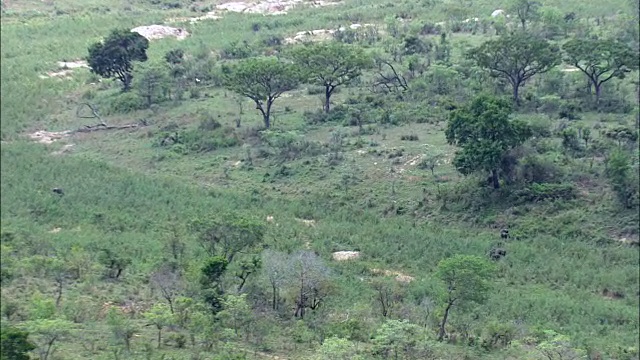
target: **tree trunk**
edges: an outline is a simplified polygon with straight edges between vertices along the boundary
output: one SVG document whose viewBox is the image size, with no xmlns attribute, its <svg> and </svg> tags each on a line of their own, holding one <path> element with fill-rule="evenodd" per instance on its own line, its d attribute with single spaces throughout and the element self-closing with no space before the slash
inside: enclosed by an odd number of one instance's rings
<svg viewBox="0 0 640 360">
<path fill-rule="evenodd" d="M 598 82 L 594 83 L 595 88 L 596 104 L 597 105 L 599 104 L 600 100 L 601 93 L 601 89 L 602 83 L 596 83 Z"/>
<path fill-rule="evenodd" d="M 520 104 L 519 91 L 520 84 L 518 83 L 513 85 L 513 98 L 517 106 L 521 105 Z"/>
<path fill-rule="evenodd" d="M 493 169 L 491 173 L 492 181 L 492 182 L 494 189 L 499 189 L 500 187 L 498 175 L 497 169 Z"/>
<path fill-rule="evenodd" d="M 445 328 L 449 313 L 450 310 L 453 304 L 453 302 L 449 301 L 445 310 L 445 312 L 440 326 L 438 338 L 438 341 L 442 341 L 444 339 L 445 333 Z"/>
<path fill-rule="evenodd" d="M 329 113 L 330 109 L 330 99 L 333 89 L 331 86 L 325 86 L 325 96 L 324 111 L 325 113 Z"/>
<path fill-rule="evenodd" d="M 162 330 L 159 326 L 158 328 L 158 338 L 157 336 L 158 344 L 158 349 L 160 349 L 161 345 L 161 332 Z"/>
<path fill-rule="evenodd" d="M 272 292 L 273 290 L 272 302 L 273 310 L 277 310 L 277 291 L 276 286 L 272 284 Z"/>
<path fill-rule="evenodd" d="M 170 310 L 171 314 L 174 314 L 173 302 L 170 296 L 166 298 L 170 307 Z"/>
</svg>

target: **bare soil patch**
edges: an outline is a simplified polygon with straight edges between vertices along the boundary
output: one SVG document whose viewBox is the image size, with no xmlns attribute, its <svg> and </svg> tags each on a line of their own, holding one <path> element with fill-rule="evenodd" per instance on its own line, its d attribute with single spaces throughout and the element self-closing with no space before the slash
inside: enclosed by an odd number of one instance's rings
<svg viewBox="0 0 640 360">
<path fill-rule="evenodd" d="M 332 254 L 332 258 L 337 261 L 341 261 L 354 260 L 359 258 L 360 256 L 360 252 L 358 251 L 337 251 L 339 252 L 335 252 Z"/>
<path fill-rule="evenodd" d="M 183 40 L 189 36 L 189 33 L 185 29 L 177 28 L 161 25 L 153 25 L 136 27 L 130 31 L 136 32 L 143 36 L 149 40 L 155 40 L 164 38 L 169 37 L 174 37 L 178 40 Z"/>
<path fill-rule="evenodd" d="M 407 283 L 411 282 L 411 281 L 415 280 L 415 278 L 409 275 L 402 273 L 398 271 L 390 270 L 385 270 L 373 268 L 369 270 L 374 274 L 388 276 L 395 276 L 395 280 L 400 282 Z"/>
<path fill-rule="evenodd" d="M 43 144 L 50 144 L 56 141 L 64 138 L 68 136 L 71 132 L 67 130 L 67 131 L 56 132 L 42 131 L 37 131 L 28 135 L 33 140 Z"/>
</svg>

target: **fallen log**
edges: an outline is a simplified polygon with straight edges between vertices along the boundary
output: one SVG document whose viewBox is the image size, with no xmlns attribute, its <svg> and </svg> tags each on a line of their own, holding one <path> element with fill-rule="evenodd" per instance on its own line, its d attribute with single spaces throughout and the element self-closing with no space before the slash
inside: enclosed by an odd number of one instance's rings
<svg viewBox="0 0 640 360">
<path fill-rule="evenodd" d="M 103 130 L 117 130 L 135 128 L 137 128 L 141 125 L 137 124 L 129 124 L 118 126 L 109 126 L 101 124 L 96 125 L 92 126 L 88 126 L 76 130 L 72 132 L 75 133 L 85 133 Z"/>
</svg>

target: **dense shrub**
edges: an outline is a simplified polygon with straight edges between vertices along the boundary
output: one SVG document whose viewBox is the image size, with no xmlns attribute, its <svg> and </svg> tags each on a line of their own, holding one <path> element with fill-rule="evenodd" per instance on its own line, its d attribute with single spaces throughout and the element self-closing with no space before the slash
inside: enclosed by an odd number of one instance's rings
<svg viewBox="0 0 640 360">
<path fill-rule="evenodd" d="M 527 202 L 536 202 L 548 200 L 567 200 L 574 199 L 577 194 L 574 184 L 554 184 L 544 183 L 546 184 L 533 183 L 525 188 L 517 191 L 515 193 L 516 198 L 520 201 Z"/>
<path fill-rule="evenodd" d="M 548 158 L 532 155 L 534 156 L 527 156 L 520 160 L 516 170 L 516 178 L 519 182 L 526 183 L 536 183 L 540 184 L 545 183 L 552 183 L 560 181 L 564 175 L 562 169 L 551 160 Z"/>
<path fill-rule="evenodd" d="M 119 94 L 111 101 L 110 105 L 110 109 L 109 113 L 127 113 L 142 109 L 146 107 L 146 105 L 141 97 L 134 93 L 129 92 Z"/>
</svg>

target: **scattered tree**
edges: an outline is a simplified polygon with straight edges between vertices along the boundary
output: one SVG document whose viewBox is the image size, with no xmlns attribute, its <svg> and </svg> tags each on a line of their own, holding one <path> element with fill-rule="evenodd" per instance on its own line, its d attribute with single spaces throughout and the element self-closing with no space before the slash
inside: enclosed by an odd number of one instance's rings
<svg viewBox="0 0 640 360">
<path fill-rule="evenodd" d="M 524 32 L 518 32 L 504 35 L 497 39 L 488 41 L 468 52 L 468 57 L 480 67 L 490 70 L 492 75 L 506 79 L 512 87 L 514 101 L 518 104 L 520 103 L 519 90 L 530 78 L 538 74 L 547 72 L 560 63 L 559 49 L 545 40 Z"/>
<path fill-rule="evenodd" d="M 73 324 L 65 320 L 59 319 L 40 319 L 27 322 L 25 325 L 28 331 L 32 336 L 37 347 L 40 360 L 46 360 L 55 352 L 55 344 L 69 335 Z"/>
<path fill-rule="evenodd" d="M 144 99 L 148 108 L 151 108 L 152 105 L 161 101 L 168 96 L 170 81 L 168 76 L 167 69 L 163 66 L 156 64 L 149 65 L 143 64 L 142 66 L 134 71 L 135 75 L 135 80 L 134 85 L 140 97 Z"/>
<path fill-rule="evenodd" d="M 123 91 L 129 91 L 132 80 L 133 61 L 138 61 L 143 62 L 147 60 L 147 56 L 146 52 L 150 43 L 146 38 L 139 34 L 125 29 L 115 29 L 107 38 L 100 42 L 95 43 L 88 48 L 88 55 L 87 60 L 92 72 L 105 78 L 115 78 L 121 81 L 123 85 Z"/>
<path fill-rule="evenodd" d="M 273 310 L 278 310 L 278 305 L 280 301 L 280 292 L 282 287 L 285 284 L 288 277 L 288 267 L 286 254 L 267 249 L 262 253 L 262 273 L 269 283 L 271 288 L 272 300 L 272 306 Z"/>
<path fill-rule="evenodd" d="M 174 314 L 174 304 L 175 300 L 182 292 L 184 288 L 183 282 L 179 273 L 167 266 L 163 266 L 151 275 L 150 282 L 152 286 L 159 290 L 162 296 L 168 303 L 171 314 Z"/>
<path fill-rule="evenodd" d="M 296 297 L 296 306 L 294 316 L 299 317 L 303 319 L 307 308 L 314 310 L 321 304 L 325 296 L 324 289 L 329 276 L 329 270 L 319 257 L 315 253 L 308 251 L 301 251 L 291 256 L 291 273 L 293 274 L 294 282 L 297 294 Z"/>
<path fill-rule="evenodd" d="M 201 282 L 204 298 L 206 303 L 209 304 L 214 314 L 218 312 L 222 309 L 222 297 L 224 293 L 221 280 L 228 266 L 228 262 L 226 258 L 221 256 L 215 256 L 209 259 L 201 271 L 202 273 Z"/>
<path fill-rule="evenodd" d="M 124 344 L 126 351 L 129 352 L 130 350 L 131 341 L 136 331 L 134 324 L 128 319 L 118 310 L 112 307 L 107 314 L 107 323 L 110 327 L 114 336 L 114 338 L 117 343 Z"/>
<path fill-rule="evenodd" d="M 566 55 L 564 60 L 569 64 L 577 68 L 586 75 L 590 83 L 595 90 L 596 102 L 599 102 L 601 95 L 602 85 L 614 78 L 624 79 L 626 73 L 638 68 L 638 54 L 634 53 L 633 49 L 624 43 L 615 40 L 607 39 L 585 39 L 573 39 L 564 44 L 562 47 Z"/>
<path fill-rule="evenodd" d="M 462 174 L 466 175 L 479 170 L 491 172 L 492 186 L 496 189 L 500 188 L 498 171 L 503 158 L 510 150 L 521 144 L 531 136 L 531 131 L 525 123 L 517 120 L 510 120 L 511 104 L 507 101 L 486 95 L 481 95 L 473 100 L 470 104 L 451 112 L 448 126 L 445 133 L 449 144 L 460 146 L 460 151 L 456 152 L 453 163 Z"/>
<path fill-rule="evenodd" d="M 210 256 L 222 256 L 226 259 L 227 263 L 231 263 L 237 254 L 260 243 L 264 235 L 264 225 L 252 219 L 243 218 L 228 214 L 222 214 L 214 219 L 198 220 L 194 221 L 191 225 L 192 230 L 198 234 L 198 238 L 200 242 Z"/>
<path fill-rule="evenodd" d="M 242 61 L 235 66 L 223 68 L 223 83 L 226 88 L 232 91 L 249 98 L 255 102 L 256 108 L 262 114 L 265 128 L 270 128 L 271 122 L 271 112 L 274 101 L 278 98 L 285 92 L 293 90 L 299 85 L 301 78 L 299 72 L 295 66 L 282 62 L 275 58 L 251 58 Z"/>
<path fill-rule="evenodd" d="M 249 323 L 250 323 L 252 315 L 251 309 L 246 300 L 246 294 L 236 295 L 227 294 L 222 302 L 223 310 L 217 314 L 217 317 L 221 319 L 233 329 L 236 336 L 238 335 L 238 330 L 241 328 L 246 328 Z"/>
<path fill-rule="evenodd" d="M 147 311 L 143 313 L 144 318 L 150 323 L 146 326 L 154 325 L 158 331 L 157 338 L 158 343 L 157 347 L 160 348 L 161 344 L 162 329 L 170 325 L 174 322 L 173 311 L 170 312 L 166 305 L 161 303 L 159 303 L 154 305 Z"/>
<path fill-rule="evenodd" d="M 240 262 L 239 267 L 235 274 L 237 278 L 239 278 L 241 282 L 239 283 L 237 291 L 241 292 L 249 276 L 259 270 L 261 266 L 261 257 L 253 255 L 250 259 L 244 259 Z"/>
<path fill-rule="evenodd" d="M 485 300 L 490 287 L 489 279 L 492 277 L 493 265 L 481 257 L 466 255 L 455 255 L 453 257 L 441 260 L 438 265 L 437 275 L 444 283 L 446 287 L 444 295 L 445 304 L 445 308 L 442 320 L 439 329 L 438 340 L 443 341 L 445 334 L 445 328 L 451 310 L 453 306 L 462 306 L 472 303 L 481 303 Z"/>
<path fill-rule="evenodd" d="M 5 327 L 3 326 L 0 332 L 0 359 L 15 360 L 30 360 L 28 353 L 37 348 L 34 344 L 28 340 L 29 333 L 14 327 Z"/>
<path fill-rule="evenodd" d="M 515 13 L 521 25 L 523 30 L 526 30 L 526 26 L 527 22 L 531 22 L 536 20 L 540 17 L 539 10 L 541 6 L 540 2 L 528 0 L 513 0 L 512 5 L 508 8 L 508 12 Z"/>
<path fill-rule="evenodd" d="M 374 345 L 374 355 L 382 356 L 385 359 L 411 359 L 426 358 L 426 334 L 423 328 L 415 324 L 410 323 L 406 320 L 388 320 L 378 328 L 372 340 Z"/>
<path fill-rule="evenodd" d="M 352 341 L 334 336 L 324 340 L 315 358 L 313 359 L 322 360 L 364 360 L 363 356 L 358 354 L 357 346 Z"/>
<path fill-rule="evenodd" d="M 375 296 L 376 303 L 380 306 L 381 313 L 383 317 L 387 317 L 392 309 L 393 310 L 398 303 L 402 301 L 403 296 L 402 291 L 403 290 L 397 281 L 388 279 L 375 279 L 372 285 L 376 295 Z"/>
<path fill-rule="evenodd" d="M 330 98 L 337 87 L 343 85 L 347 85 L 352 82 L 360 76 L 362 71 L 372 65 L 371 59 L 366 55 L 362 49 L 355 46 L 337 42 L 329 42 L 325 43 L 315 43 L 297 47 L 292 50 L 292 56 L 295 62 L 301 69 L 303 73 L 311 84 L 322 86 L 325 88 L 325 98 L 323 109 L 327 114 L 330 110 Z"/>
</svg>

